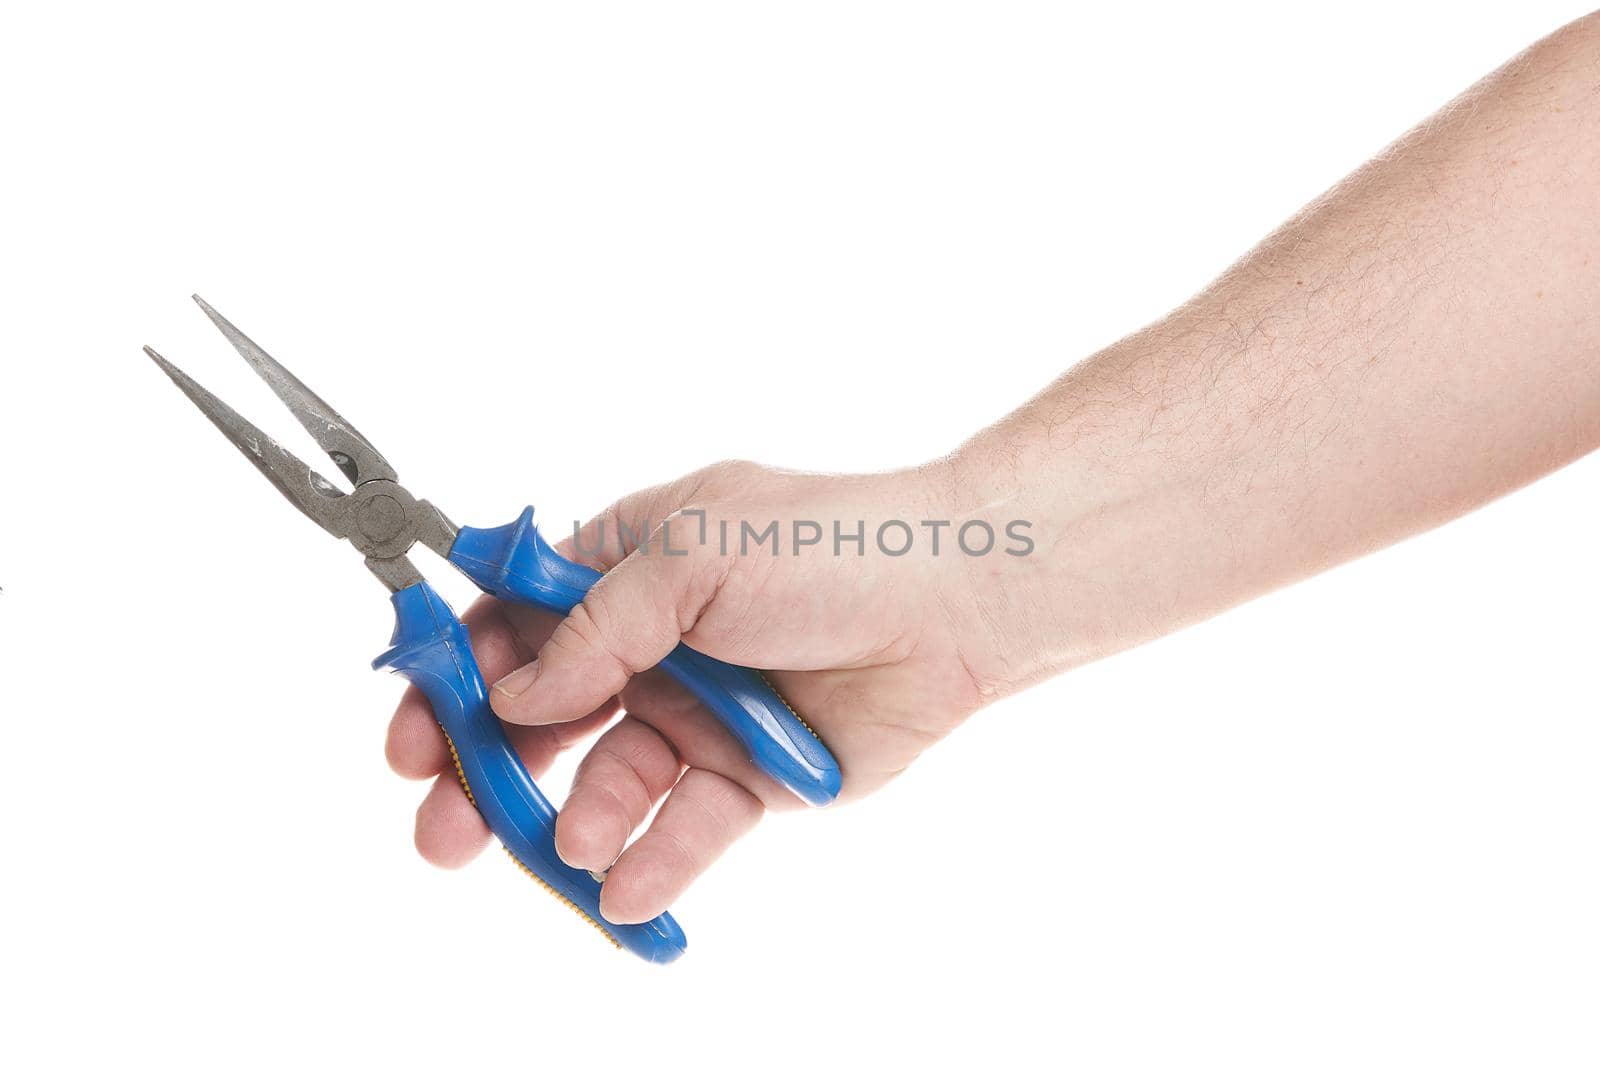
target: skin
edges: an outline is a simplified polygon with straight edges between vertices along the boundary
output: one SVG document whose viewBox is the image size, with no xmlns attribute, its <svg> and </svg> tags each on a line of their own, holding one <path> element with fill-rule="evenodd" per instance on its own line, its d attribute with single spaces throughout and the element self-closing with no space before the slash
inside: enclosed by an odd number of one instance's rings
<svg viewBox="0 0 1600 1067">
<path fill-rule="evenodd" d="M 557 847 L 570 864 L 608 873 L 600 903 L 608 919 L 632 923 L 656 916 L 766 812 L 799 804 L 749 768 L 737 744 L 693 701 L 650 667 L 680 640 L 719 658 L 759 667 L 840 758 L 846 799 L 874 792 L 980 707 L 1047 677 L 1216 614 L 1240 602 L 1449 520 L 1595 449 L 1600 432 L 1600 14 L 1562 28 L 1506 64 L 1303 210 L 1194 298 L 1153 325 L 1076 365 L 1027 404 L 950 455 L 911 470 L 852 476 L 806 474 L 728 462 L 623 498 L 579 535 L 604 577 L 564 621 L 484 599 L 466 614 L 494 702 L 533 774 L 598 729 L 558 821 Z M 906 556 L 833 554 L 830 542 L 799 554 L 727 553 L 694 542 L 699 517 L 763 526 L 772 519 L 865 520 L 869 532 L 887 518 L 1033 522 L 1034 552 L 971 556 L 921 539 Z M 436 779 L 417 814 L 417 849 L 440 866 L 465 864 L 487 844 L 487 831 L 456 785 L 425 699 L 414 690 L 404 697 L 389 729 L 388 759 L 403 776 Z M 653 536 L 624 555 L 618 524 Z M 663 528 L 686 556 L 664 553 Z"/>
</svg>

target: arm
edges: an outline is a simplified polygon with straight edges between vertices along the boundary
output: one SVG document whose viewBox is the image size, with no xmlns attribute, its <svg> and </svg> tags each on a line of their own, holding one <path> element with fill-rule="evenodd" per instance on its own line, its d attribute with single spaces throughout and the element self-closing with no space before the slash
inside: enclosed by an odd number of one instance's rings
<svg viewBox="0 0 1600 1067">
<path fill-rule="evenodd" d="M 609 872 L 600 903 L 606 916 L 625 923 L 652 918 L 767 809 L 793 801 L 751 770 L 731 738 L 669 682 L 648 669 L 681 639 L 716 657 L 760 667 L 840 757 L 849 796 L 876 789 L 980 706 L 1053 673 L 1155 637 L 1268 590 L 1442 522 L 1597 447 L 1600 431 L 1600 20 L 1591 15 L 1534 46 L 1321 198 L 1173 314 L 1075 367 L 1028 404 L 948 457 L 915 470 L 863 476 L 808 475 L 726 463 L 620 500 L 565 548 L 608 572 L 568 618 L 558 621 L 481 602 L 467 617 L 496 706 L 535 775 L 563 748 L 627 709 L 585 756 L 557 825 L 557 846 L 569 863 Z M 465 862 L 488 836 L 447 773 L 418 810 L 418 849 L 437 863 Z M 794 553 L 787 535 L 796 519 L 866 527 L 932 518 L 948 522 L 940 552 L 924 534 L 901 556 L 822 543 Z M 389 732 L 390 762 L 410 777 L 440 776 L 449 759 L 419 695 L 404 699 Z M 952 530 L 977 518 L 1002 531 L 1014 518 L 1031 521 L 1032 553 L 967 555 L 952 547 Z M 775 519 L 786 537 L 777 555 L 696 542 L 698 524 L 764 527 Z M 627 838 L 664 796 L 658 815 L 631 846 Z M 620 531 L 650 531 L 641 550 Z"/>
<path fill-rule="evenodd" d="M 1447 521 L 1588 452 L 1600 444 L 1600 16 L 1588 16 L 1539 43 L 1492 74 L 1290 220 L 1198 296 L 1163 320 L 1078 365 L 1015 414 L 967 443 L 956 459 L 958 506 L 1041 513 L 1052 543 L 1023 567 L 988 567 L 973 591 L 995 626 L 976 651 L 987 692 L 996 694 L 1197 621 L 1261 593 Z"/>
</svg>

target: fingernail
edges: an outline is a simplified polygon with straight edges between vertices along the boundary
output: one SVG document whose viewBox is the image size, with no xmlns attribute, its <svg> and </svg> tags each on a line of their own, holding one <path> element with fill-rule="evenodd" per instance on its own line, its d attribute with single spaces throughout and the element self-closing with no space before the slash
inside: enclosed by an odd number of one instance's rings
<svg viewBox="0 0 1600 1067">
<path fill-rule="evenodd" d="M 493 689 L 509 698 L 517 698 L 527 691 L 537 678 L 540 668 L 540 662 L 536 659 L 504 677 L 494 684 Z"/>
</svg>

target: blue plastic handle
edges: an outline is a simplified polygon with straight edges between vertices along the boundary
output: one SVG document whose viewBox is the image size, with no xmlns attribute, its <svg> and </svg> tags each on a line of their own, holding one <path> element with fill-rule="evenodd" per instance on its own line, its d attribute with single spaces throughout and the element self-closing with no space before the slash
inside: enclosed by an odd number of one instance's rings
<svg viewBox="0 0 1600 1067">
<path fill-rule="evenodd" d="M 837 797 L 842 780 L 837 760 L 757 671 L 717 660 L 680 644 L 659 665 L 697 698 L 743 744 L 755 766 L 784 785 L 809 804 L 823 806 Z M 571 610 L 601 576 L 600 572 L 559 555 L 541 538 L 533 522 L 534 508 L 528 507 L 514 523 L 495 528 L 462 527 L 449 555 L 450 561 L 485 591 L 499 598 L 529 604 L 563 614 Z"/>
<path fill-rule="evenodd" d="M 687 944 L 682 930 L 668 913 L 636 926 L 613 924 L 602 917 L 599 910 L 600 883 L 586 871 L 566 865 L 553 847 L 556 811 L 537 788 L 489 706 L 486 684 L 470 647 L 467 631 L 447 604 L 425 581 L 396 592 L 392 598 L 397 620 L 391 648 L 373 663 L 401 674 L 425 693 L 447 740 L 463 788 L 491 830 L 521 867 L 584 915 L 614 943 L 651 962 L 666 963 L 681 957 Z"/>
</svg>

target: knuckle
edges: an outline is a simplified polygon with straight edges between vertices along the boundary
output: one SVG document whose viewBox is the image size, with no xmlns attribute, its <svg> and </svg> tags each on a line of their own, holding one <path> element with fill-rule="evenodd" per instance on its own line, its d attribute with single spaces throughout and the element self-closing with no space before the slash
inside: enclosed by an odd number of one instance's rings
<svg viewBox="0 0 1600 1067">
<path fill-rule="evenodd" d="M 658 842 L 670 852 L 677 856 L 688 874 L 692 875 L 703 867 L 704 863 L 697 850 L 688 843 L 682 836 L 670 829 L 658 827 L 654 832 Z"/>
<path fill-rule="evenodd" d="M 606 651 L 603 634 L 593 608 L 588 601 L 581 601 L 571 609 L 564 621 L 552 634 L 548 643 L 561 651 L 584 657 L 594 653 Z"/>
<path fill-rule="evenodd" d="M 764 465 L 746 459 L 727 459 L 707 466 L 697 473 L 697 478 L 701 486 L 712 491 L 744 486 L 767 471 Z"/>
<path fill-rule="evenodd" d="M 595 749 L 586 761 L 587 765 L 583 786 L 597 790 L 626 811 L 631 812 L 637 808 L 648 808 L 650 799 L 648 787 L 625 756 L 605 749 Z"/>
<path fill-rule="evenodd" d="M 631 738 L 621 744 L 615 754 L 632 768 L 650 761 L 652 754 L 652 747 L 641 738 Z"/>
<path fill-rule="evenodd" d="M 715 820 L 720 829 L 730 833 L 736 825 L 741 825 L 759 813 L 761 806 L 759 801 L 746 789 L 734 782 L 720 776 L 708 776 L 709 780 L 704 782 L 703 795 L 694 798 Z"/>
<path fill-rule="evenodd" d="M 615 675 L 608 680 L 618 688 L 634 675 L 652 664 L 635 664 L 616 648 L 611 636 L 616 631 L 612 628 L 610 611 L 604 597 L 591 597 L 579 602 L 552 635 L 547 645 L 574 659 L 598 664 Z"/>
</svg>

